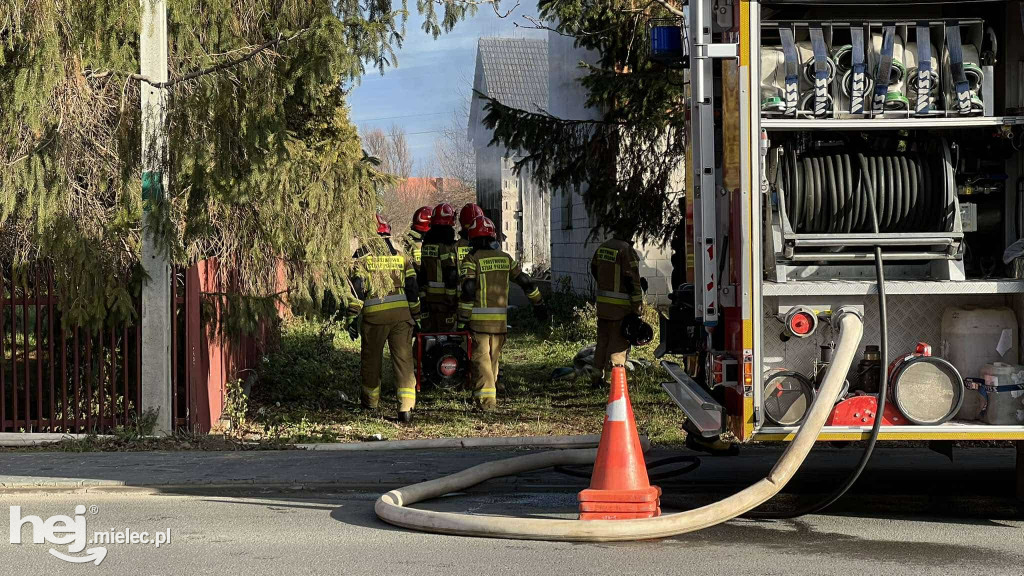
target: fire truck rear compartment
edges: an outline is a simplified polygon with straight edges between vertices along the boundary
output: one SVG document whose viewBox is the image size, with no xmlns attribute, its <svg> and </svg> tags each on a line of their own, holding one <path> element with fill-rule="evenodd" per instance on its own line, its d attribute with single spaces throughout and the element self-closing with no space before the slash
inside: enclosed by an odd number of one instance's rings
<svg viewBox="0 0 1024 576">
<path fill-rule="evenodd" d="M 999 356 L 1010 365 L 1021 364 L 1017 337 L 1024 320 L 1024 259 L 1003 253 L 1024 233 L 1024 185 L 1024 41 L 1020 1 L 963 5 L 909 4 L 897 7 L 780 5 L 765 2 L 760 7 L 759 59 L 751 58 L 750 100 L 760 133 L 760 207 L 751 236 L 756 238 L 754 319 L 753 439 L 788 439 L 797 428 L 793 411 L 771 418 L 772 403 L 765 382 L 797 382 L 785 388 L 797 403 L 807 404 L 805 380 L 813 382 L 834 337 L 826 320 L 809 334 L 795 334 L 791 324 L 794 310 L 812 310 L 824 320 L 838 306 L 855 306 L 864 313 L 864 337 L 855 364 L 865 365 L 865 350 L 880 343 L 874 260 L 874 246 L 883 248 L 888 305 L 889 362 L 911 354 L 920 343 L 927 343 L 938 360 L 970 344 L 969 338 L 944 336 L 943 313 L 959 309 L 1003 310 L 1013 321 L 1013 350 Z M 916 425 L 904 419 L 882 428 L 881 439 L 1024 439 L 1024 389 L 1018 422 L 994 424 L 955 417 L 939 425 Z M 865 437 L 870 424 L 825 426 L 821 440 L 851 440 Z M 865 66 L 864 109 L 856 113 L 851 107 L 852 69 L 858 60 Z M 878 215 L 878 233 L 872 229 L 866 194 L 873 192 Z M 865 388 L 856 367 L 848 375 L 850 395 Z M 982 372 L 956 375 L 972 386 L 985 385 Z M 797 89 L 796 111 L 786 111 L 787 88 Z M 953 383 L 955 377 L 942 370 L 920 371 Z M 890 83 L 874 107 L 876 81 Z M 771 378 L 784 370 L 805 378 Z M 786 57 L 797 53 L 800 66 L 787 65 Z M 891 66 L 889 75 L 877 73 L 883 60 Z M 860 58 L 850 56 L 851 46 L 864 48 Z M 814 65 L 821 54 L 827 55 L 825 66 Z M 957 82 L 966 79 L 966 92 Z"/>
</svg>

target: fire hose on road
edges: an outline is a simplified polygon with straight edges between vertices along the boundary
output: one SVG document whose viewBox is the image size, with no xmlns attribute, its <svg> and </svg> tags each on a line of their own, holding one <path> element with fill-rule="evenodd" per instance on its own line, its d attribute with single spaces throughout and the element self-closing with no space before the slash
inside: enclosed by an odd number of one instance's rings
<svg viewBox="0 0 1024 576">
<path fill-rule="evenodd" d="M 593 464 L 597 449 L 553 451 L 527 455 L 478 465 L 454 474 L 391 491 L 379 497 L 375 505 L 376 516 L 391 524 L 412 529 L 443 534 L 514 539 L 587 542 L 628 541 L 668 537 L 698 530 L 720 524 L 752 510 L 776 495 L 793 477 L 813 447 L 837 398 L 860 343 L 863 331 L 861 314 L 848 309 L 841 309 L 832 317 L 839 330 L 834 358 L 806 418 L 792 441 L 766 478 L 731 496 L 709 505 L 680 513 L 634 520 L 592 520 L 544 519 L 498 516 L 478 516 L 410 508 L 416 503 L 466 489 L 490 479 L 552 467 Z"/>
</svg>

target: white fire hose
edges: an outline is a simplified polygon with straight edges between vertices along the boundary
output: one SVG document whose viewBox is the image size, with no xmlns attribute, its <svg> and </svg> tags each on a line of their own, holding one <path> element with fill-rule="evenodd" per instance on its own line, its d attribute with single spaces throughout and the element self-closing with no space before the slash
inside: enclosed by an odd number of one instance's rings
<svg viewBox="0 0 1024 576">
<path fill-rule="evenodd" d="M 631 520 L 591 520 L 545 519 L 499 516 L 479 516 L 409 508 L 413 504 L 463 490 L 490 479 L 551 467 L 593 464 L 597 449 L 583 449 L 543 452 L 478 465 L 452 475 L 394 490 L 380 496 L 375 505 L 376 515 L 387 523 L 407 528 L 442 534 L 514 539 L 588 542 L 627 541 L 663 538 L 707 528 L 729 520 L 756 508 L 777 494 L 793 477 L 813 447 L 838 396 L 860 343 L 863 331 L 862 317 L 856 312 L 840 310 L 832 320 L 839 325 L 839 337 L 833 360 L 803 424 L 767 477 L 740 492 L 712 504 L 684 512 L 651 518 Z"/>
</svg>

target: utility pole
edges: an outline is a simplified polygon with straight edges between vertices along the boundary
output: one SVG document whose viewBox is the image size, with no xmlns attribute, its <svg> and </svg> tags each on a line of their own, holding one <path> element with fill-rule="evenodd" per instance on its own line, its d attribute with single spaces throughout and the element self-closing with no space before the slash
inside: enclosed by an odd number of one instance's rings
<svg viewBox="0 0 1024 576">
<path fill-rule="evenodd" d="M 158 415 L 154 433 L 162 436 L 173 432 L 172 412 L 171 349 L 171 326 L 172 316 L 170 264 L 168 250 L 154 236 L 148 224 L 148 219 L 153 203 L 162 199 L 167 185 L 167 177 L 163 170 L 163 161 L 166 156 L 165 106 L 167 89 L 141 82 L 143 228 L 141 263 L 146 276 L 142 289 L 141 302 L 141 362 L 142 410 L 156 410 Z M 168 44 L 165 0 L 141 0 L 140 45 L 141 74 L 155 82 L 166 82 L 168 78 Z"/>
</svg>

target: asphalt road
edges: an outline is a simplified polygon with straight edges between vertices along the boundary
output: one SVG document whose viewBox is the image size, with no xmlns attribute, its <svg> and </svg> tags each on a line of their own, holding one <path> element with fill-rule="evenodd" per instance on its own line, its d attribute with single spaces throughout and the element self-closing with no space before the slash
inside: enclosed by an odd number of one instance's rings
<svg viewBox="0 0 1024 576">
<path fill-rule="evenodd" d="M 67 547 L 33 544 L 28 523 L 22 531 L 24 544 L 10 544 L 0 533 L 0 574 L 19 574 L 272 575 L 283 574 L 378 575 L 523 574 L 714 574 L 718 575 L 801 574 L 957 575 L 970 574 L 1024 575 L 1024 520 L 1010 497 L 970 496 L 960 488 L 951 499 L 919 498 L 886 493 L 881 485 L 871 498 L 855 497 L 828 515 L 806 517 L 793 521 L 735 521 L 694 534 L 652 542 L 605 544 L 574 544 L 491 540 L 421 534 L 395 528 L 377 521 L 371 508 L 377 493 L 363 492 L 312 494 L 120 494 L 92 493 L 10 494 L 0 496 L 0 509 L 21 505 L 20 516 L 72 515 L 77 504 L 87 507 L 82 517 L 88 534 L 101 530 L 170 531 L 170 542 L 158 548 L 139 544 L 111 544 L 101 565 L 71 565 L 47 553 L 51 547 L 67 553 Z M 494 492 L 478 491 L 427 504 L 433 509 L 469 511 L 474 514 L 530 514 L 571 515 L 575 503 L 572 491 Z M 665 501 L 681 507 L 715 496 L 705 493 L 693 498 L 677 494 Z"/>
</svg>

